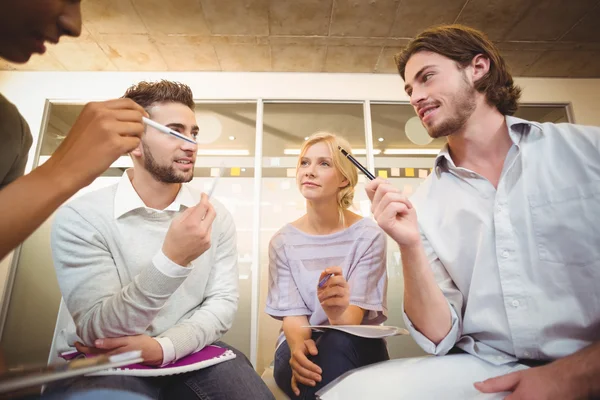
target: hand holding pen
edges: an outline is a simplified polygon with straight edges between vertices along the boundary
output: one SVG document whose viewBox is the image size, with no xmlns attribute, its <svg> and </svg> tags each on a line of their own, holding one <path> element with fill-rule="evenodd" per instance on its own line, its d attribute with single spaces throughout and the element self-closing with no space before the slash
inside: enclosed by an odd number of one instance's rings
<svg viewBox="0 0 600 400">
<path fill-rule="evenodd" d="M 216 213 L 211 203 L 207 194 L 203 193 L 198 204 L 185 210 L 174 218 L 171 224 L 164 240 L 162 250 L 165 256 L 175 263 L 183 267 L 187 267 L 191 262 L 202 255 L 211 245 L 211 236 L 212 224 L 216 216 Z"/>
<path fill-rule="evenodd" d="M 349 306 L 350 291 L 348 283 L 343 275 L 342 267 L 334 266 L 325 269 L 320 275 L 317 290 L 318 299 L 331 324 L 334 324 L 339 319 Z"/>
<path fill-rule="evenodd" d="M 372 203 L 371 210 L 378 225 L 391 237 L 397 242 L 400 247 L 405 246 L 411 246 L 420 243 L 420 234 L 417 221 L 416 212 L 412 204 L 402 192 L 387 181 L 376 177 L 356 160 L 352 155 L 348 153 L 345 149 L 338 147 L 341 153 L 345 156 L 361 171 L 371 180 L 365 187 L 368 196 Z"/>
<path fill-rule="evenodd" d="M 401 248 L 406 246 L 411 247 L 420 243 L 420 233 L 418 224 L 416 211 L 409 199 L 403 194 L 401 190 L 392 185 L 388 181 L 378 178 L 366 184 L 365 189 L 372 204 L 371 210 L 377 223 L 392 239 L 396 241 Z"/>
</svg>

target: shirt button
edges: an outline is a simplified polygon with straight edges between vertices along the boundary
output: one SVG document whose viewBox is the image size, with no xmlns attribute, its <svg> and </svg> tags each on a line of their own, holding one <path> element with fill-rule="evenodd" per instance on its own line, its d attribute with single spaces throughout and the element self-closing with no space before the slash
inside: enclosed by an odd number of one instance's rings
<svg viewBox="0 0 600 400">
<path fill-rule="evenodd" d="M 502 257 L 504 258 L 508 258 L 509 256 L 509 252 L 505 250 L 505 251 L 502 252 Z"/>
<path fill-rule="evenodd" d="M 516 308 L 519 307 L 520 304 L 518 300 L 513 300 L 511 303 L 512 306 Z"/>
</svg>

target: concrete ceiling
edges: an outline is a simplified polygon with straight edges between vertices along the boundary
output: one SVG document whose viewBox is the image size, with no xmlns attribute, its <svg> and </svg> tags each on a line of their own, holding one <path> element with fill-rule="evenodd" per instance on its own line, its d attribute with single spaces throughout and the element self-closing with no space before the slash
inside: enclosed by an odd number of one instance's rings
<svg viewBox="0 0 600 400">
<path fill-rule="evenodd" d="M 28 65 L 15 65 L 0 61 L 0 69 L 90 71 L 260 71 L 396 73 L 392 56 L 423 28 L 440 23 L 463 23 L 485 31 L 497 44 L 508 61 L 515 76 L 600 78 L 600 0 L 259 0 L 83 0 L 83 33 L 80 39 L 64 38 L 43 56 L 34 56 Z"/>
</svg>

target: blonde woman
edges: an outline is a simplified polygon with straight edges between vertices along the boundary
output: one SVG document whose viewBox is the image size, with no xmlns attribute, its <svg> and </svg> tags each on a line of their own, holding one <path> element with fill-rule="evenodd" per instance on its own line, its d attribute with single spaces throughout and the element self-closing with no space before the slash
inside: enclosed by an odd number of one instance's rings
<svg viewBox="0 0 600 400">
<path fill-rule="evenodd" d="M 272 317 L 283 320 L 283 328 L 277 343 L 274 370 L 275 381 L 288 396 L 312 400 L 318 390 L 342 374 L 354 368 L 389 359 L 385 341 L 378 339 L 365 339 L 337 331 L 313 332 L 306 325 L 341 325 L 378 324 L 386 320 L 386 236 L 371 219 L 364 218 L 348 210 L 352 202 L 358 178 L 356 168 L 337 150 L 339 145 L 350 152 L 350 146 L 345 140 L 331 133 L 322 132 L 313 135 L 303 144 L 297 166 L 296 178 L 299 189 L 307 203 L 307 213 L 297 220 L 286 225 L 274 235 L 270 242 L 269 287 L 266 311 Z"/>
</svg>

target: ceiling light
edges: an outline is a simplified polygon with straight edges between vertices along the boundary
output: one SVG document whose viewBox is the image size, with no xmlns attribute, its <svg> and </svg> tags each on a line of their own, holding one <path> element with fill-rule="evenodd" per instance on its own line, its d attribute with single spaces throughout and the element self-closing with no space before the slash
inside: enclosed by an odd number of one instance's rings
<svg viewBox="0 0 600 400">
<path fill-rule="evenodd" d="M 388 155 L 436 155 L 439 153 L 440 149 L 387 149 L 385 150 L 384 150 L 383 154 Z"/>
<path fill-rule="evenodd" d="M 378 140 L 379 142 L 383 142 L 384 140 L 384 138 L 383 137 L 379 137 Z"/>
<path fill-rule="evenodd" d="M 234 136 L 229 136 L 229 140 L 233 141 L 234 140 L 237 138 Z"/>
<path fill-rule="evenodd" d="M 197 152 L 198 155 L 211 156 L 248 156 L 250 151 L 243 149 L 199 149 Z"/>
<path fill-rule="evenodd" d="M 284 155 L 299 155 L 300 153 L 300 149 L 284 149 Z"/>
<path fill-rule="evenodd" d="M 308 136 L 303 139 L 306 141 L 310 138 Z"/>
<path fill-rule="evenodd" d="M 366 149 L 353 149 L 352 152 L 352 154 L 357 155 L 365 155 L 367 154 Z M 375 155 L 377 155 L 381 153 L 381 150 L 379 149 L 373 149 L 372 153 Z"/>
</svg>

